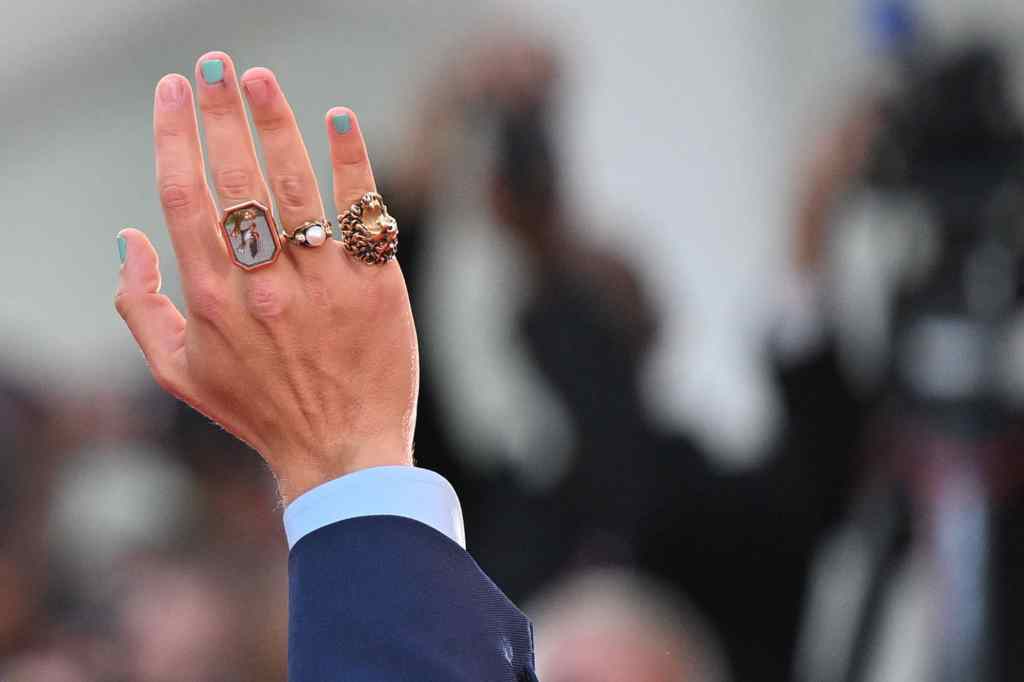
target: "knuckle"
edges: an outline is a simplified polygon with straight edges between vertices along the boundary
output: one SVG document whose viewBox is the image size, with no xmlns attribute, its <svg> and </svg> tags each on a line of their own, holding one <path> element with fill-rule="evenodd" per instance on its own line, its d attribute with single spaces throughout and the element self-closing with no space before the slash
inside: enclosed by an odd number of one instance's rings
<svg viewBox="0 0 1024 682">
<path fill-rule="evenodd" d="M 348 171 L 354 169 L 361 170 L 363 166 L 368 165 L 367 158 L 364 152 L 360 150 L 347 150 L 338 150 L 334 155 L 334 167 Z"/>
<path fill-rule="evenodd" d="M 128 316 L 130 312 L 131 305 L 127 294 L 119 291 L 115 294 L 114 303 L 115 308 L 121 318 L 127 322 Z"/>
<path fill-rule="evenodd" d="M 224 293 L 211 280 L 201 280 L 192 286 L 189 297 L 189 309 L 193 316 L 207 322 L 215 322 L 221 319 L 226 309 L 227 299 Z"/>
<path fill-rule="evenodd" d="M 270 280 L 262 279 L 254 279 L 246 290 L 246 305 L 251 315 L 257 319 L 264 321 L 271 321 L 282 317 L 286 309 L 286 295 L 274 286 Z"/>
<path fill-rule="evenodd" d="M 161 204 L 166 211 L 173 212 L 181 212 L 189 210 L 198 205 L 199 197 L 199 190 L 195 182 L 188 181 L 181 177 L 172 177 L 160 181 L 159 192 Z"/>
<path fill-rule="evenodd" d="M 164 148 L 180 144 L 183 140 L 182 131 L 177 128 L 165 125 L 156 129 L 154 133 L 154 137 L 157 148 Z"/>
<path fill-rule="evenodd" d="M 262 134 L 267 135 L 273 135 L 286 130 L 292 126 L 292 119 L 287 115 L 283 113 L 271 112 L 263 112 L 263 114 L 256 119 L 256 124 Z"/>
<path fill-rule="evenodd" d="M 218 192 L 223 197 L 234 200 L 241 200 L 253 196 L 254 174 L 247 170 L 239 168 L 226 168 L 215 171 L 214 182 Z"/>
<path fill-rule="evenodd" d="M 293 174 L 288 174 L 274 177 L 274 191 L 279 206 L 289 209 L 299 209 L 307 207 L 310 202 L 310 184 L 303 177 Z"/>
<path fill-rule="evenodd" d="M 202 107 L 203 113 L 207 118 L 217 122 L 231 120 L 235 118 L 239 113 L 239 109 L 229 103 L 209 103 Z"/>
</svg>

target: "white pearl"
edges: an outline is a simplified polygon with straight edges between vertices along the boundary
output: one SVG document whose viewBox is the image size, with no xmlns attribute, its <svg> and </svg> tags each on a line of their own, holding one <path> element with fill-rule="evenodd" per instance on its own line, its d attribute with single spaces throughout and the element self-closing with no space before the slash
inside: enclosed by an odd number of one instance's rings
<svg viewBox="0 0 1024 682">
<path fill-rule="evenodd" d="M 326 233 L 324 227 L 317 225 L 315 225 L 308 228 L 305 232 L 306 242 L 311 246 L 318 246 L 322 244 L 326 241 Z"/>
</svg>

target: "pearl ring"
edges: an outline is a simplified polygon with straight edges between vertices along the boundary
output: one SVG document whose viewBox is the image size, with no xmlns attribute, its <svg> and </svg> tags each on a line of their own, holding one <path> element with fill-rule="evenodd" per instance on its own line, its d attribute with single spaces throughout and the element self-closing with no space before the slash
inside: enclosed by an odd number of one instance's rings
<svg viewBox="0 0 1024 682">
<path fill-rule="evenodd" d="M 333 234 L 332 226 L 330 221 L 325 219 L 319 219 L 305 222 L 289 234 L 283 231 L 282 236 L 290 240 L 308 247 L 318 247 L 325 243 Z"/>
</svg>

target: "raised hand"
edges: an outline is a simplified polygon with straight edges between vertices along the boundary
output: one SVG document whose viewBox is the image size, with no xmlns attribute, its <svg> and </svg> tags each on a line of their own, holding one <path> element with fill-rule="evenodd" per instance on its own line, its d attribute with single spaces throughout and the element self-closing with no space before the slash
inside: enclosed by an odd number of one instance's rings
<svg viewBox="0 0 1024 682">
<path fill-rule="evenodd" d="M 183 282 L 187 318 L 161 293 L 157 253 L 142 231 L 125 228 L 118 237 L 124 259 L 115 304 L 142 350 L 158 383 L 256 449 L 275 473 L 285 503 L 324 481 L 370 466 L 410 464 L 419 376 L 416 336 L 403 275 L 394 259 L 372 265 L 358 259 L 333 239 L 316 246 L 325 214 L 317 182 L 296 119 L 272 71 L 255 67 L 239 77 L 229 55 L 213 51 L 200 58 L 195 67 L 196 93 L 206 137 L 212 188 L 207 184 L 192 88 L 187 78 L 172 73 L 159 81 L 155 94 L 154 117 L 157 187 Z M 357 118 L 351 110 L 337 106 L 326 113 L 326 126 L 331 152 L 335 206 L 342 213 L 376 187 Z M 292 239 L 276 236 L 273 220 L 253 207 L 247 214 L 232 213 L 221 227 L 222 209 L 252 201 L 269 208 L 276 201 L 279 226 Z M 266 174 L 260 168 L 246 116 L 243 91 L 266 159 Z M 364 213 L 369 229 L 361 235 L 363 246 L 389 236 L 372 225 L 374 206 Z M 307 244 L 296 241 L 311 222 Z M 361 236 L 348 234 L 349 245 Z"/>
</svg>

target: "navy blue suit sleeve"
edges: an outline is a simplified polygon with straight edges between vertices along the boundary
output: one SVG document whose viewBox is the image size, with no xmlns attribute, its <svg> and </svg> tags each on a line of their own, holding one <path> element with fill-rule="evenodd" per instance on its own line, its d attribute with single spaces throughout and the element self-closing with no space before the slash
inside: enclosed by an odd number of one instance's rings
<svg viewBox="0 0 1024 682">
<path fill-rule="evenodd" d="M 289 561 L 290 603 L 289 646 L 289 682 L 524 682 L 535 680 L 532 629 L 528 620 L 489 579 L 465 550 L 441 533 L 417 521 L 397 516 L 367 516 L 341 521 L 319 529 L 302 538 L 291 550 Z"/>
</svg>

